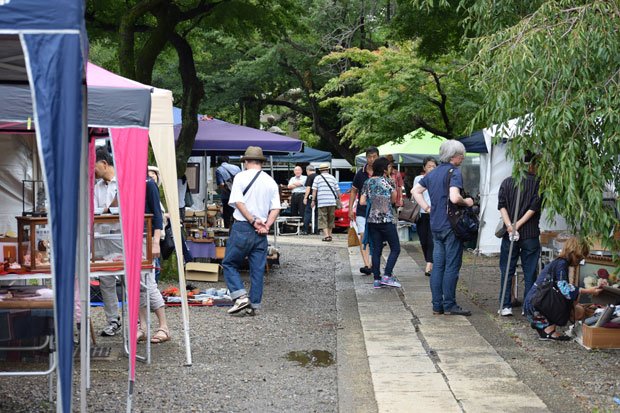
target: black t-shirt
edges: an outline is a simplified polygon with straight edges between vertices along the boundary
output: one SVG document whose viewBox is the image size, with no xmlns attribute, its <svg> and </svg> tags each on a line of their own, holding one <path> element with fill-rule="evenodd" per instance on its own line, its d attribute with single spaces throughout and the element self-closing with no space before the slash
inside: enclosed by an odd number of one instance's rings
<svg viewBox="0 0 620 413">
<path fill-rule="evenodd" d="M 318 175 L 315 173 L 312 174 L 307 176 L 306 183 L 305 182 L 305 187 L 309 187 L 312 188 L 313 182 L 315 178 Z M 309 193 L 312 194 L 312 191 Z"/>
<path fill-rule="evenodd" d="M 361 195 L 362 189 L 364 184 L 369 177 L 367 173 L 366 174 L 366 169 L 367 165 L 364 165 L 364 167 L 358 170 L 355 175 L 352 184 L 352 186 L 356 188 L 358 192 L 357 195 L 358 200 L 358 204 L 356 210 L 356 216 L 365 217 L 366 213 L 366 205 L 359 205 L 359 199 Z"/>
</svg>

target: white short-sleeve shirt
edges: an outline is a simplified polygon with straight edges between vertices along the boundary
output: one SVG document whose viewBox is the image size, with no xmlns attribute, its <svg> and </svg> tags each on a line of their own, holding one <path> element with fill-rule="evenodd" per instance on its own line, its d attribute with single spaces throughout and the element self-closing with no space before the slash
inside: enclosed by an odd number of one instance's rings
<svg viewBox="0 0 620 413">
<path fill-rule="evenodd" d="M 229 206 L 236 207 L 236 202 L 243 202 L 248 210 L 254 217 L 259 218 L 265 223 L 271 209 L 281 209 L 280 198 L 277 184 L 270 175 L 262 171 L 244 196 L 243 193 L 257 173 L 257 169 L 247 169 L 235 175 L 229 201 Z M 246 219 L 237 208 L 233 214 L 234 220 L 246 221 Z"/>
</svg>

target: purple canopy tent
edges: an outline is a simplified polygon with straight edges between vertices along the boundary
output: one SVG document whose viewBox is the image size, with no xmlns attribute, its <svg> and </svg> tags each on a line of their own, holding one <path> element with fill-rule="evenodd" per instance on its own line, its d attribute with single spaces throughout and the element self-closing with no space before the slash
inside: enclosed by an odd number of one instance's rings
<svg viewBox="0 0 620 413">
<path fill-rule="evenodd" d="M 221 120 L 199 115 L 199 125 L 192 151 L 192 156 L 244 153 L 248 146 L 260 146 L 265 154 L 277 154 L 293 152 L 299 152 L 303 150 L 303 141 L 289 137 L 244 126 L 232 124 Z M 181 128 L 181 110 L 174 107 L 174 133 L 176 142 Z"/>
</svg>

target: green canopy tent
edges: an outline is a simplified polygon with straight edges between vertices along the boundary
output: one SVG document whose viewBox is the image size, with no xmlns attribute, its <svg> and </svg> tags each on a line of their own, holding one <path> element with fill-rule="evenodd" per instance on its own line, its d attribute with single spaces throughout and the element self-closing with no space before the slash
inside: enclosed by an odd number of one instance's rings
<svg viewBox="0 0 620 413">
<path fill-rule="evenodd" d="M 381 156 L 389 154 L 393 155 L 395 162 L 401 165 L 421 165 L 427 156 L 433 156 L 437 158 L 440 146 L 445 139 L 437 136 L 421 128 L 405 135 L 400 143 L 390 142 L 384 144 L 378 147 Z M 356 156 L 356 166 L 362 166 L 366 163 L 365 153 L 361 153 Z M 471 154 L 471 156 L 476 156 L 479 154 Z M 470 156 L 470 152 L 466 155 Z"/>
</svg>

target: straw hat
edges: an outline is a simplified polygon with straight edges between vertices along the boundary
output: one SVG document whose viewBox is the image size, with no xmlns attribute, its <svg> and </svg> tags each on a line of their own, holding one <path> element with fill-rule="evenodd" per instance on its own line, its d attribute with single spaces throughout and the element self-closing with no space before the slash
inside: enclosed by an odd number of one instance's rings
<svg viewBox="0 0 620 413">
<path fill-rule="evenodd" d="M 242 156 L 241 160 L 243 161 L 248 160 L 252 160 L 265 161 L 266 159 L 261 148 L 257 146 L 249 146 L 246 150 L 244 155 Z"/>
<path fill-rule="evenodd" d="M 320 170 L 329 170 L 330 166 L 330 164 L 326 162 L 324 162 L 320 164 L 318 168 Z"/>
<path fill-rule="evenodd" d="M 150 166 L 150 164 L 147 168 L 148 171 L 156 172 L 157 178 L 155 182 L 159 185 L 160 181 L 160 172 L 158 167 L 156 166 Z"/>
</svg>

